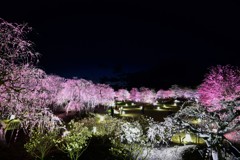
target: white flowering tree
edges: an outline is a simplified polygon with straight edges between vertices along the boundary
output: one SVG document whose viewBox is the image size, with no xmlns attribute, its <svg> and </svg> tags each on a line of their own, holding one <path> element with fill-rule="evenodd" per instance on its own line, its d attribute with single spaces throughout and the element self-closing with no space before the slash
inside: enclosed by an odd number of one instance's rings
<svg viewBox="0 0 240 160">
<path fill-rule="evenodd" d="M 213 113 L 208 111 L 202 106 L 197 103 L 195 105 L 191 106 L 182 107 L 174 116 L 165 118 L 165 122 L 157 123 L 151 123 L 148 132 L 148 136 L 153 142 L 158 143 L 170 143 L 171 137 L 175 134 L 183 131 L 196 134 L 196 135 L 204 140 L 207 146 L 211 153 L 213 160 L 223 159 L 222 154 L 225 147 L 224 142 L 230 144 L 231 148 L 235 150 L 235 154 L 236 153 L 240 154 L 240 152 L 233 145 L 227 138 L 226 140 L 225 134 L 235 131 L 240 129 L 240 124 L 237 120 L 238 115 L 239 117 L 240 112 L 234 108 L 240 105 L 240 101 L 236 100 L 237 101 L 231 101 L 224 104 L 226 109 L 221 110 Z M 230 156 L 233 153 L 229 153 Z"/>
<path fill-rule="evenodd" d="M 136 160 L 140 158 L 143 159 L 147 158 L 148 154 L 145 155 L 145 157 L 141 157 L 143 156 L 143 152 L 145 149 L 148 153 L 152 146 L 149 142 L 145 132 L 146 128 L 139 123 L 141 122 L 137 121 L 128 122 L 126 121 L 121 121 L 118 128 L 116 129 L 114 134 L 111 138 L 112 148 L 110 149 L 112 153 L 125 159 L 131 159 Z"/>
</svg>

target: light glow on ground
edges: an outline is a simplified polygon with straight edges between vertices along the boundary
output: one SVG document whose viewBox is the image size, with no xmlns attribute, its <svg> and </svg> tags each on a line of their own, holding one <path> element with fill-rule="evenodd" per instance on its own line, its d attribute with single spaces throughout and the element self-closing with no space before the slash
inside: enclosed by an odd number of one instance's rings
<svg viewBox="0 0 240 160">
<path fill-rule="evenodd" d="M 181 132 L 182 133 L 178 133 L 174 135 L 173 134 L 171 141 L 175 143 L 182 144 L 192 144 L 190 143 L 197 144 L 205 144 L 205 141 L 201 138 L 200 138 L 194 134 L 193 133 L 189 133 Z"/>
</svg>

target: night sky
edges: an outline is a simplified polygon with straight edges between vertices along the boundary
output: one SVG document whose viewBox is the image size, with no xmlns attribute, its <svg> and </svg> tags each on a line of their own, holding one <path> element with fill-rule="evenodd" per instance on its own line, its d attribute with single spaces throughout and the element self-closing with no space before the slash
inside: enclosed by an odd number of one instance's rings
<svg viewBox="0 0 240 160">
<path fill-rule="evenodd" d="M 31 0 L 31 2 L 23 1 L 13 1 L 9 0 L 6 2 L 1 2 L 0 17 L 10 22 L 27 23 L 34 29 L 28 37 L 35 43 L 35 49 L 42 54 L 38 66 L 44 70 L 49 74 L 54 74 L 69 78 L 75 77 L 88 79 L 95 82 L 108 83 L 116 87 L 139 87 L 143 86 L 158 89 L 162 88 L 165 89 L 170 87 L 175 84 L 180 86 L 195 87 L 201 83 L 210 66 L 229 64 L 239 66 L 240 50 L 239 44 L 240 40 L 240 2 L 236 0 L 218 1 L 197 1 L 193 0 L 189 1 L 170 0 L 157 2 L 149 0 L 144 1 L 118 0 L 99 0 L 95 1 L 91 0 L 87 0 L 83 1 L 79 0 L 49 0 L 49 2 Z"/>
</svg>

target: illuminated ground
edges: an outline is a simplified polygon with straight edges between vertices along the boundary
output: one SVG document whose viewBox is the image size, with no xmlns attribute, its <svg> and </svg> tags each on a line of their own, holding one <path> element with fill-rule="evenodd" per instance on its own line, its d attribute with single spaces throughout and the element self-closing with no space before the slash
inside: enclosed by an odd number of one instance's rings
<svg viewBox="0 0 240 160">
<path fill-rule="evenodd" d="M 164 118 L 171 114 L 173 114 L 178 111 L 178 110 L 180 106 L 179 106 L 175 104 L 158 104 L 154 106 L 152 105 L 145 105 L 145 106 L 142 104 L 138 105 L 129 103 L 127 105 L 124 103 L 119 103 L 121 104 L 117 104 L 117 106 L 114 111 L 115 112 L 114 116 L 120 117 L 124 117 L 133 118 L 139 117 L 142 115 L 153 118 L 156 121 L 164 121 Z M 190 134 L 188 133 L 183 132 L 178 134 L 177 134 L 172 137 L 172 141 L 173 143 L 184 144 L 204 144 L 206 143 L 202 140 L 204 139 L 199 138 L 195 135 L 191 133 Z M 192 120 L 193 123 L 196 124 L 198 123 L 198 120 Z M 143 109 L 143 105 L 144 107 L 144 112 Z"/>
<path fill-rule="evenodd" d="M 178 111 L 179 107 L 180 106 L 174 106 L 174 104 L 158 104 L 154 106 L 153 105 L 145 104 L 131 104 L 131 103 L 127 105 L 124 103 L 120 103 L 122 104 L 117 104 L 117 105 L 114 110 L 115 116 L 120 117 L 138 117 L 142 115 L 149 117 L 151 117 L 156 121 L 163 121 L 165 117 Z M 143 109 L 142 107 L 144 107 L 144 111 Z"/>
</svg>

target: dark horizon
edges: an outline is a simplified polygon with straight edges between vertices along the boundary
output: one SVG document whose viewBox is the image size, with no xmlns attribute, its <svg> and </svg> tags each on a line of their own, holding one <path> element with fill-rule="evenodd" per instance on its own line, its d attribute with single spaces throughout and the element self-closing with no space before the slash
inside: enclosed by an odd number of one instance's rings
<svg viewBox="0 0 240 160">
<path fill-rule="evenodd" d="M 38 66 L 44 70 L 49 74 L 55 74 L 68 78 L 77 77 L 104 83 L 127 82 L 129 87 L 138 87 L 143 86 L 158 89 L 162 88 L 166 89 L 175 84 L 188 87 L 195 87 L 201 83 L 210 66 L 229 64 L 239 66 L 239 47 L 240 25 L 237 21 L 240 15 L 239 2 L 234 1 L 222 2 L 204 1 L 198 2 L 188 1 L 184 2 L 174 1 L 169 2 L 135 1 L 75 1 L 73 0 L 67 1 L 38 2 L 25 2 L 12 1 L 4 2 L 3 7 L 0 12 L 0 17 L 10 22 L 27 23 L 34 29 L 30 36 L 30 40 L 34 42 L 36 51 L 42 54 Z"/>
</svg>

